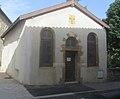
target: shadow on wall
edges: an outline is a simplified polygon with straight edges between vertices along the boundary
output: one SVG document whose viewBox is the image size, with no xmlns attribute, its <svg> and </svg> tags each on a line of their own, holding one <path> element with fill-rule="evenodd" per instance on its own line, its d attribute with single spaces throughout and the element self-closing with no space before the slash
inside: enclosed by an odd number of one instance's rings
<svg viewBox="0 0 120 99">
<path fill-rule="evenodd" d="M 15 79 L 21 81 L 19 82 L 24 83 L 23 80 L 27 80 L 24 82 L 29 82 L 30 78 L 28 77 L 32 77 L 34 79 L 35 79 L 34 77 L 38 77 L 37 71 L 38 73 L 39 71 L 39 58 L 40 52 L 39 54 L 40 48 L 40 33 L 42 28 L 45 28 L 43 27 L 26 27 L 24 28 L 23 24 L 25 23 L 23 22 L 19 24 L 21 25 L 16 26 L 12 31 L 11 29 L 11 33 L 7 34 L 5 38 L 6 38 L 5 43 L 4 41 L 3 59 L 3 66 L 2 68 L 6 70 L 8 74 L 15 78 Z M 55 30 L 57 36 L 56 37 L 57 41 L 55 45 L 57 46 L 56 48 L 60 46 L 58 44 L 61 44 L 60 47 L 64 41 L 67 37 L 72 35 L 76 37 L 78 36 L 79 39 L 83 39 L 80 42 L 80 46 L 84 44 L 85 46 L 87 45 L 82 42 L 86 42 L 84 38 L 87 37 L 88 33 L 91 31 L 99 31 L 100 33 L 100 30 L 87 29 L 71 28 L 53 28 L 53 30 Z M 81 62 L 85 63 L 87 61 L 85 60 Z M 61 52 L 61 48 L 60 51 L 58 52 Z M 59 33 L 59 37 L 58 35 Z M 64 38 L 65 36 L 66 38 Z M 59 42 L 58 40 L 59 38 Z M 82 50 L 84 50 L 83 48 Z M 83 34 L 85 35 L 82 35 Z"/>
<path fill-rule="evenodd" d="M 41 29 L 44 27 L 25 27 L 25 29 L 22 22 L 21 25 L 17 27 L 14 28 L 10 33 L 6 35 L 6 39 L 4 43 L 3 58 L 3 66 L 2 68 L 6 70 L 8 74 L 15 78 L 15 79 L 20 81 L 22 84 L 23 82 L 22 80 L 24 79 L 28 81 L 30 76 L 32 75 L 32 77 L 37 77 L 37 70 L 39 73 L 39 59 L 40 41 L 40 35 Z M 57 33 L 61 32 L 61 34 L 62 36 L 62 33 L 67 36 L 68 33 L 72 31 L 74 31 L 74 29 L 64 28 L 53 28 Z M 60 45 L 63 41 L 63 37 L 61 36 Z M 76 32 L 80 31 L 79 30 L 78 28 Z M 24 28 L 24 32 L 23 30 Z M 58 45 L 58 42 L 57 43 Z"/>
<path fill-rule="evenodd" d="M 26 72 L 30 72 L 29 66 L 27 65 L 34 65 L 34 62 L 33 63 L 33 64 L 29 64 L 28 61 L 32 61 L 34 60 L 30 60 L 32 55 L 36 60 L 36 51 L 37 53 L 39 49 L 37 49 L 34 47 L 34 43 L 38 41 L 39 39 L 40 32 L 41 28 L 39 27 L 25 27 L 24 32 L 25 33 L 22 33 L 23 31 L 22 32 L 23 26 L 19 32 L 13 31 L 15 30 L 11 31 L 14 33 L 9 33 L 6 38 L 6 41 L 4 43 L 3 62 L 3 66 L 6 66 L 1 68 L 6 68 L 6 72 L 16 79 L 16 80 L 20 80 L 18 81 L 22 82 L 22 79 L 26 79 L 26 80 L 30 77 L 26 77 L 30 74 L 26 75 L 24 75 L 24 73 L 27 74 Z M 31 53 L 32 52 L 34 53 Z M 23 77 L 25 78 L 22 78 Z"/>
</svg>

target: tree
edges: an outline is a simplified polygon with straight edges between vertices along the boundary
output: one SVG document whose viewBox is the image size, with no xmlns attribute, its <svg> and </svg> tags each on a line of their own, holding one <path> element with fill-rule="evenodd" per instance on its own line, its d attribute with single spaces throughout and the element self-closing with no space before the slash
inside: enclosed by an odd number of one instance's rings
<svg viewBox="0 0 120 99">
<path fill-rule="evenodd" d="M 114 67 L 120 67 L 120 0 L 115 0 L 115 2 L 111 4 L 108 10 L 107 11 L 107 16 L 106 20 L 105 20 L 108 25 L 109 25 L 111 29 L 107 34 L 108 50 L 108 64 Z"/>
</svg>

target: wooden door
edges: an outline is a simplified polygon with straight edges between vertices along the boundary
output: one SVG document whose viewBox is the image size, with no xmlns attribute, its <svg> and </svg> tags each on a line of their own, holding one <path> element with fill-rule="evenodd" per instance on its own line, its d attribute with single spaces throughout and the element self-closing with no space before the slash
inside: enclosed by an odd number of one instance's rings
<svg viewBox="0 0 120 99">
<path fill-rule="evenodd" d="M 75 81 L 75 77 L 76 79 L 75 74 L 75 62 L 76 58 L 75 60 L 76 54 L 76 52 L 74 51 L 66 51 L 65 56 L 65 82 L 68 82 Z"/>
</svg>

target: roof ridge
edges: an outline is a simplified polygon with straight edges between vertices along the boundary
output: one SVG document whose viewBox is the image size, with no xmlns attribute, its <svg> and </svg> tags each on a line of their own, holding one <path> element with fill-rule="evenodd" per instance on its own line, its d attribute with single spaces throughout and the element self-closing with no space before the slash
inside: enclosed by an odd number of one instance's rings
<svg viewBox="0 0 120 99">
<path fill-rule="evenodd" d="M 43 14 L 54 11 L 54 10 L 58 10 L 59 9 L 64 8 L 71 5 L 71 6 L 75 6 L 82 12 L 92 19 L 96 22 L 107 28 L 110 28 L 108 25 L 98 18 L 93 14 L 86 9 L 80 4 L 77 2 L 73 0 L 69 0 L 71 1 L 68 1 L 64 3 L 56 5 L 41 9 L 42 10 L 39 10 L 29 13 L 22 15 L 19 17 L 20 20 L 29 18 L 37 16 Z"/>
<path fill-rule="evenodd" d="M 66 2 L 52 6 L 45 8 L 35 11 L 25 14 L 24 14 L 20 16 L 20 20 L 25 19 L 27 19 L 29 17 L 38 16 L 39 11 L 41 13 L 39 15 L 53 11 L 59 9 L 69 6 L 75 3 L 75 1 L 68 1 Z"/>
</svg>

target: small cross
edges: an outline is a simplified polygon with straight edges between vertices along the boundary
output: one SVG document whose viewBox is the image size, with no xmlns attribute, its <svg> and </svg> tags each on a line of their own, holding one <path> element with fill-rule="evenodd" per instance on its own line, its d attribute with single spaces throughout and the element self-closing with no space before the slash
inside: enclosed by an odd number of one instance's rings
<svg viewBox="0 0 120 99">
<path fill-rule="evenodd" d="M 75 15 L 70 15 L 69 18 L 69 23 L 73 25 L 74 23 L 75 25 Z"/>
</svg>

